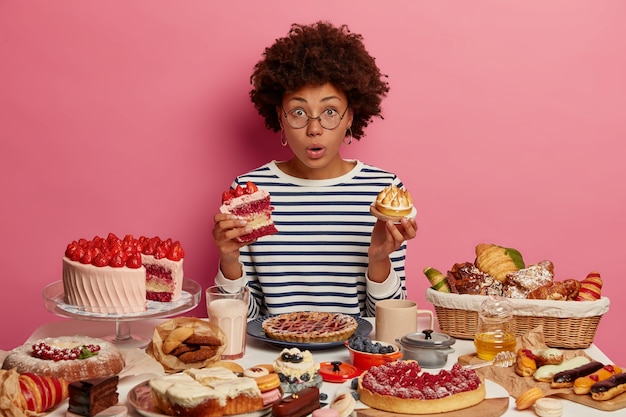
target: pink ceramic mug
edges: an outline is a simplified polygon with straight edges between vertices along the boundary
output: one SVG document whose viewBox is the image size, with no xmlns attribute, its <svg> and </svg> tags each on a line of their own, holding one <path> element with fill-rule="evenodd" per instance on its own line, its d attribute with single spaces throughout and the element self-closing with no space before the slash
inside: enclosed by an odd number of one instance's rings
<svg viewBox="0 0 626 417">
<path fill-rule="evenodd" d="M 429 329 L 433 329 L 434 325 L 434 316 L 432 311 L 418 309 L 418 303 L 410 300 L 392 299 L 378 301 L 376 304 L 375 331 L 377 340 L 389 343 L 397 344 L 396 339 L 400 339 L 407 334 L 416 332 L 418 327 L 418 315 L 428 315 L 430 318 L 430 325 Z"/>
</svg>

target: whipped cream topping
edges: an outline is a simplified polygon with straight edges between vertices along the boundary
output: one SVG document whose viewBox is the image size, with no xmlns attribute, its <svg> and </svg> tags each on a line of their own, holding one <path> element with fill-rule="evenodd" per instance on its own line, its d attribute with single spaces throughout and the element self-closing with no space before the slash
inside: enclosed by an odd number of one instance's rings
<svg viewBox="0 0 626 417">
<path fill-rule="evenodd" d="M 314 362 L 313 356 L 309 350 L 300 351 L 298 348 L 293 348 L 289 349 L 283 349 L 274 363 L 275 372 L 290 377 L 294 377 L 299 379 L 303 374 L 309 374 L 311 377 L 318 373 L 320 366 L 319 364 Z M 286 353 L 293 356 L 296 355 L 302 355 L 302 361 L 296 363 L 283 360 L 283 354 Z"/>
<path fill-rule="evenodd" d="M 228 398 L 234 398 L 243 394 L 253 397 L 262 396 L 255 379 L 246 377 L 238 377 L 231 370 L 221 367 L 198 369 L 187 369 L 183 373 L 167 375 L 163 377 L 154 378 L 149 381 L 149 386 L 158 394 L 167 398 L 173 403 L 186 407 L 192 407 L 208 400 L 218 400 L 221 406 L 225 406 Z"/>
<path fill-rule="evenodd" d="M 259 190 L 251 194 L 244 194 L 238 197 L 233 198 L 223 203 L 220 207 L 220 213 L 230 213 L 230 207 L 237 206 L 244 204 L 248 204 L 265 199 L 269 197 L 269 193 L 265 190 Z"/>
<path fill-rule="evenodd" d="M 378 206 L 394 210 L 410 210 L 413 206 L 413 201 L 409 191 L 398 188 L 396 185 L 391 185 L 384 188 L 378 195 L 376 201 L 377 206 Z"/>
</svg>

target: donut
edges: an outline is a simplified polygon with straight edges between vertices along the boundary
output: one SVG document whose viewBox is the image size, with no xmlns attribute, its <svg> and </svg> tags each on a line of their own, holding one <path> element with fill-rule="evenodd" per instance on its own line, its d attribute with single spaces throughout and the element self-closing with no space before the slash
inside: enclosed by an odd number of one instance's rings
<svg viewBox="0 0 626 417">
<path fill-rule="evenodd" d="M 517 397 L 516 401 L 516 405 L 517 409 L 522 410 L 529 408 L 533 405 L 536 401 L 544 396 L 543 391 L 538 387 L 532 387 Z"/>
<path fill-rule="evenodd" d="M 560 417 L 563 412 L 563 405 L 561 401 L 557 399 L 553 398 L 540 398 L 535 401 L 534 406 L 534 410 L 536 414 L 540 417 Z"/>
</svg>

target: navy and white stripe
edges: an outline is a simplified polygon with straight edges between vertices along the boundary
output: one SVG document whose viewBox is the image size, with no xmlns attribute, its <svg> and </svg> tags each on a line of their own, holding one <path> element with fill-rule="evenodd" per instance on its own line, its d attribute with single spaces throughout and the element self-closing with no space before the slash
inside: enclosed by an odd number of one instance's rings
<svg viewBox="0 0 626 417">
<path fill-rule="evenodd" d="M 328 311 L 373 317 L 375 301 L 386 298 L 406 298 L 404 263 L 405 265 L 406 244 L 391 255 L 392 272 L 385 284 L 365 283 L 368 264 L 368 249 L 375 220 L 368 208 L 383 188 L 391 184 L 402 185 L 399 179 L 392 173 L 358 162 L 353 170 L 341 177 L 325 180 L 307 180 L 291 177 L 279 170 L 274 161 L 236 178 L 233 186 L 251 181 L 269 192 L 274 210 L 271 217 L 280 233 L 262 238 L 255 243 L 241 248 L 240 257 L 254 302 L 250 306 L 249 317 L 295 311 Z"/>
</svg>

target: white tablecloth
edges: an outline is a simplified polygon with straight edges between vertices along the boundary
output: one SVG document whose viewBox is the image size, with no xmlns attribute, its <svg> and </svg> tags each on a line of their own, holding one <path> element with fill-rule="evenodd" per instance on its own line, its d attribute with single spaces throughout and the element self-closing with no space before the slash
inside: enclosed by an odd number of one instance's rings
<svg viewBox="0 0 626 417">
<path fill-rule="evenodd" d="M 115 324 L 110 322 L 70 320 L 65 320 L 42 325 L 29 337 L 29 341 L 35 340 L 46 337 L 81 334 L 96 337 L 104 337 L 115 334 Z M 248 337 L 245 357 L 236 361 L 241 364 L 244 368 L 264 363 L 272 363 L 281 349 Z M 562 400 L 564 407 L 563 416 L 582 416 L 589 417 L 613 415 L 626 415 L 626 410 L 620 410 L 609 414 L 605 412 L 569 401 Z M 345 346 L 328 350 L 312 351 L 316 362 L 336 361 L 350 362 L 349 354 Z M 136 376 L 123 378 L 120 382 L 118 389 L 121 404 L 127 404 L 127 393 L 135 386 L 152 376 L 144 374 Z M 154 327 L 163 320 L 146 320 L 131 323 L 131 334 L 138 337 L 151 338 Z M 475 352 L 473 342 L 466 340 L 458 340 L 453 346 L 455 352 L 449 355 L 446 368 L 451 367 L 457 360 L 459 356 Z M 332 400 L 337 393 L 349 390 L 349 381 L 343 384 L 325 382 L 320 391 L 328 395 L 328 401 Z M 491 381 L 487 381 L 487 397 L 500 397 L 507 394 L 504 388 Z M 585 351 L 589 356 L 603 363 L 611 363 L 608 357 L 593 344 Z M 510 397 L 509 408 L 504 416 L 533 416 L 532 410 L 520 411 L 516 410 L 514 398 Z M 67 409 L 67 404 L 61 404 L 54 412 L 49 414 L 50 417 L 64 417 Z M 141 416 L 129 406 L 129 416 Z M 376 337 L 373 330 L 371 337 Z M 433 373 L 437 370 L 428 370 Z M 427 323 L 419 323 L 427 326 Z"/>
</svg>

